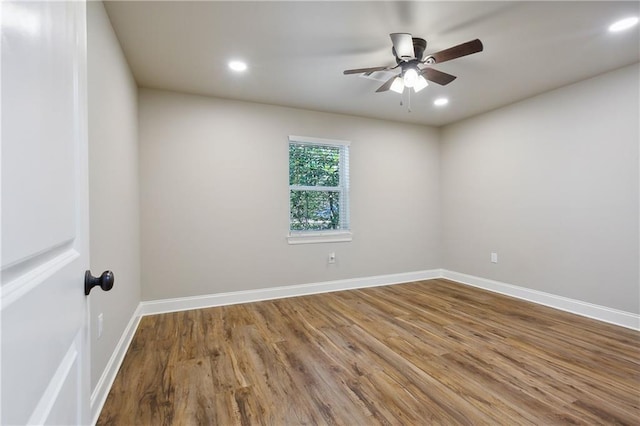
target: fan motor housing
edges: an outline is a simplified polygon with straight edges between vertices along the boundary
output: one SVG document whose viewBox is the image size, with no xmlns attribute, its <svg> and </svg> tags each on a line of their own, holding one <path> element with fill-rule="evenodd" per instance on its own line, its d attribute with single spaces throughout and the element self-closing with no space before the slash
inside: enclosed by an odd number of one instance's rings
<svg viewBox="0 0 640 426">
<path fill-rule="evenodd" d="M 421 61 L 423 57 L 427 44 L 426 39 L 414 37 L 412 38 L 415 57 L 416 61 Z M 402 62 L 407 62 L 399 58 L 397 54 L 394 47 L 392 47 L 392 52 L 398 65 Z"/>
</svg>

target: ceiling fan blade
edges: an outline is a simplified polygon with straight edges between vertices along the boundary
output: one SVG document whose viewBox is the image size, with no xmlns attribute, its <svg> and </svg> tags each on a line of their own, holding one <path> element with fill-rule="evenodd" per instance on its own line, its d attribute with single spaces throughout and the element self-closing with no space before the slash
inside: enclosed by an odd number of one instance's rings
<svg viewBox="0 0 640 426">
<path fill-rule="evenodd" d="M 432 68 L 426 68 L 422 70 L 422 75 L 428 80 L 444 86 L 450 83 L 458 77 L 436 70 Z"/>
<path fill-rule="evenodd" d="M 376 93 L 381 92 L 388 91 L 392 85 L 394 80 L 398 77 L 397 76 L 393 76 L 388 80 L 381 86 L 376 90 Z"/>
<path fill-rule="evenodd" d="M 393 45 L 395 53 L 398 58 L 406 60 L 415 59 L 415 55 L 412 35 L 408 33 L 392 33 L 390 35 Z"/>
<path fill-rule="evenodd" d="M 367 68 L 357 69 L 352 69 L 343 71 L 343 74 L 347 75 L 351 74 L 370 73 L 377 71 L 381 71 L 386 70 L 391 68 L 387 66 L 382 66 L 378 67 Z"/>
<path fill-rule="evenodd" d="M 424 62 L 429 62 L 429 58 L 433 58 L 435 61 L 435 63 L 440 63 L 461 57 L 475 53 L 483 51 L 483 45 L 479 38 L 438 52 L 437 52 L 428 56 L 427 60 Z"/>
</svg>

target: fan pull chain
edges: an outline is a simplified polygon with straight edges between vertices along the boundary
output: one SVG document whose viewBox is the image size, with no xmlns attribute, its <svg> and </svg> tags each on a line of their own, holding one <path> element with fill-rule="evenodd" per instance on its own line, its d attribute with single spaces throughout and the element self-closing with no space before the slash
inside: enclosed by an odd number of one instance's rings
<svg viewBox="0 0 640 426">
<path fill-rule="evenodd" d="M 408 111 L 409 113 L 412 112 L 411 107 L 411 97 L 410 92 L 411 94 L 411 89 L 406 89 L 405 91 L 404 89 L 401 95 L 400 106 L 404 106 L 404 102 L 405 92 L 407 93 L 407 101 Z"/>
</svg>

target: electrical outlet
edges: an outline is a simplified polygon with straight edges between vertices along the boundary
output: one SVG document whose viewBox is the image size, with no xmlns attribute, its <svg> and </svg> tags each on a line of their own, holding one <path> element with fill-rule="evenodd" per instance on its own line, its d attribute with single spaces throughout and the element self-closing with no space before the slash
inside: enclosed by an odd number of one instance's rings
<svg viewBox="0 0 640 426">
<path fill-rule="evenodd" d="M 328 256 L 328 263 L 332 264 L 336 262 L 336 257 L 335 252 L 330 252 Z"/>
<path fill-rule="evenodd" d="M 498 254 L 494 252 L 492 252 L 491 255 L 491 262 L 494 263 L 498 263 Z"/>
<path fill-rule="evenodd" d="M 97 338 L 100 339 L 102 335 L 103 331 L 103 326 L 104 322 L 103 313 L 100 313 L 98 316 L 97 327 L 97 331 L 98 335 Z"/>
</svg>

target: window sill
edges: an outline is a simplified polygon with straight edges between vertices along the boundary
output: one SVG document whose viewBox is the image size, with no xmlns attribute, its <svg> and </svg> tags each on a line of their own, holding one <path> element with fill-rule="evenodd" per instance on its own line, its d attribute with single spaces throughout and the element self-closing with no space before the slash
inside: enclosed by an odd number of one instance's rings
<svg viewBox="0 0 640 426">
<path fill-rule="evenodd" d="M 343 242 L 348 242 L 352 241 L 352 233 L 347 231 L 341 232 L 303 233 L 291 233 L 287 238 L 288 244 L 292 245 L 299 244 L 328 243 Z"/>
</svg>

